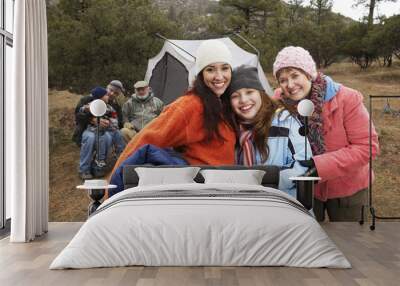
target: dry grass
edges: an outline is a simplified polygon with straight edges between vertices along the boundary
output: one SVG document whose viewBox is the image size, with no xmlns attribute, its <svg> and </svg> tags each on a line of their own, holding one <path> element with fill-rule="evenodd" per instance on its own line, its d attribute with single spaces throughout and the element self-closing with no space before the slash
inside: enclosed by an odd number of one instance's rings
<svg viewBox="0 0 400 286">
<path fill-rule="evenodd" d="M 74 188 L 82 182 L 78 176 L 79 148 L 71 140 L 74 124 L 74 109 L 80 98 L 79 95 L 70 93 L 66 91 L 59 91 L 49 90 L 49 120 L 50 166 L 50 185 L 49 208 L 49 221 L 82 221 L 86 220 L 87 207 L 90 200 L 84 192 Z"/>
<path fill-rule="evenodd" d="M 84 221 L 86 217 L 87 206 L 90 200 L 83 191 L 79 191 L 74 187 L 81 183 L 78 173 L 79 148 L 70 140 L 74 124 L 73 109 L 81 96 L 64 91 L 51 91 L 49 93 L 50 141 L 50 221 Z M 376 178 L 373 188 L 373 203 L 379 216 L 400 216 L 400 158 L 399 154 L 400 146 L 400 116 L 396 117 L 382 112 L 386 100 L 373 100 L 373 120 L 378 131 L 381 148 L 381 154 L 374 162 L 374 167 Z M 400 95 L 400 62 L 395 62 L 393 68 L 382 68 L 375 66 L 365 71 L 361 71 L 357 66 L 350 63 L 336 64 L 323 71 L 337 81 L 362 92 L 365 98 L 364 103 L 368 105 L 368 95 Z M 390 100 L 390 104 L 394 110 L 400 111 L 400 98 Z M 269 73 L 268 78 L 274 87 L 275 82 Z"/>
<path fill-rule="evenodd" d="M 373 162 L 373 167 L 375 172 L 376 180 L 373 186 L 373 205 L 375 205 L 378 216 L 400 216 L 400 158 L 399 154 L 400 146 L 400 116 L 394 117 L 390 114 L 384 114 L 382 111 L 383 107 L 382 103 L 375 105 L 373 103 L 373 120 L 379 135 L 379 139 L 381 150 L 381 152 L 377 159 Z M 390 101 L 397 101 L 397 104 L 390 104 L 396 107 L 396 110 L 400 111 L 400 97 L 395 100 L 393 99 Z"/>
</svg>

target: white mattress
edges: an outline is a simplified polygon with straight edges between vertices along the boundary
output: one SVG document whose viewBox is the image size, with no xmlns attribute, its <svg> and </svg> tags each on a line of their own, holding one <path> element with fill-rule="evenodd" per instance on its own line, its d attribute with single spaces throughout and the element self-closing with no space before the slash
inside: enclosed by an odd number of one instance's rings
<svg viewBox="0 0 400 286">
<path fill-rule="evenodd" d="M 175 185 L 136 187 L 126 190 L 105 201 L 100 207 L 97 213 L 89 218 L 72 240 L 50 265 L 50 269 L 106 267 L 136 265 L 157 266 L 278 266 L 350 268 L 350 264 L 341 252 L 322 229 L 318 223 L 306 210 L 301 208 L 296 200 L 278 190 L 261 186 L 230 184 L 181 184 Z M 172 197 L 154 197 L 155 191 L 162 195 L 172 190 L 181 190 Z M 243 194 L 245 190 L 262 191 L 260 197 L 252 196 L 251 192 Z M 199 193 L 203 196 L 191 196 L 190 193 Z M 225 192 L 227 196 L 218 196 Z"/>
</svg>

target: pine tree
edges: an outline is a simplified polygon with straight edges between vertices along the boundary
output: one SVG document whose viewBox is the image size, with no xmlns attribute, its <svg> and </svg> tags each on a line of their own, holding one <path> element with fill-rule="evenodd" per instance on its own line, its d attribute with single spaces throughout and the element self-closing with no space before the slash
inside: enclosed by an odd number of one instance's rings
<svg viewBox="0 0 400 286">
<path fill-rule="evenodd" d="M 399 0 L 356 0 L 354 6 L 363 6 L 369 10 L 367 18 L 368 27 L 371 28 L 373 24 L 374 20 L 374 12 L 377 6 L 382 2 L 396 2 Z"/>
</svg>

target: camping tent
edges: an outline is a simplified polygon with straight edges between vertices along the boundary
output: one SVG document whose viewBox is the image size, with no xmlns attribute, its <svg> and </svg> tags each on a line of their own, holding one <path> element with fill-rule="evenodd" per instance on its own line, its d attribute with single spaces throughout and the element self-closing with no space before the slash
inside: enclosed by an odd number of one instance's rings
<svg viewBox="0 0 400 286">
<path fill-rule="evenodd" d="M 194 80 L 196 74 L 195 67 L 195 60 L 196 50 L 203 40 L 169 40 L 165 42 L 163 47 L 159 54 L 149 60 L 145 80 L 147 80 L 156 96 L 160 98 L 166 104 L 170 103 L 185 92 Z M 229 38 L 220 38 L 227 46 L 232 53 L 234 65 L 233 68 L 244 64 L 254 66 L 258 68 L 258 73 L 262 84 L 268 94 L 272 96 L 273 92 L 266 78 L 257 56 L 244 50 L 238 46 Z"/>
</svg>

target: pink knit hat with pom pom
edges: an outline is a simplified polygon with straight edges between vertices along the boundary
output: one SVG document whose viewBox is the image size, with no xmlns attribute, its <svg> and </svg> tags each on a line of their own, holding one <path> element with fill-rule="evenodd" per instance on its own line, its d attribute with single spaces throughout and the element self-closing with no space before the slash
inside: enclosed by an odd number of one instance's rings
<svg viewBox="0 0 400 286">
<path fill-rule="evenodd" d="M 288 46 L 290 47 L 286 47 L 279 52 L 273 65 L 273 74 L 276 79 L 277 73 L 280 69 L 290 67 L 297 68 L 302 70 L 308 74 L 314 79 L 317 77 L 317 72 L 316 65 L 313 59 L 308 51 L 301 47 Z"/>
</svg>

